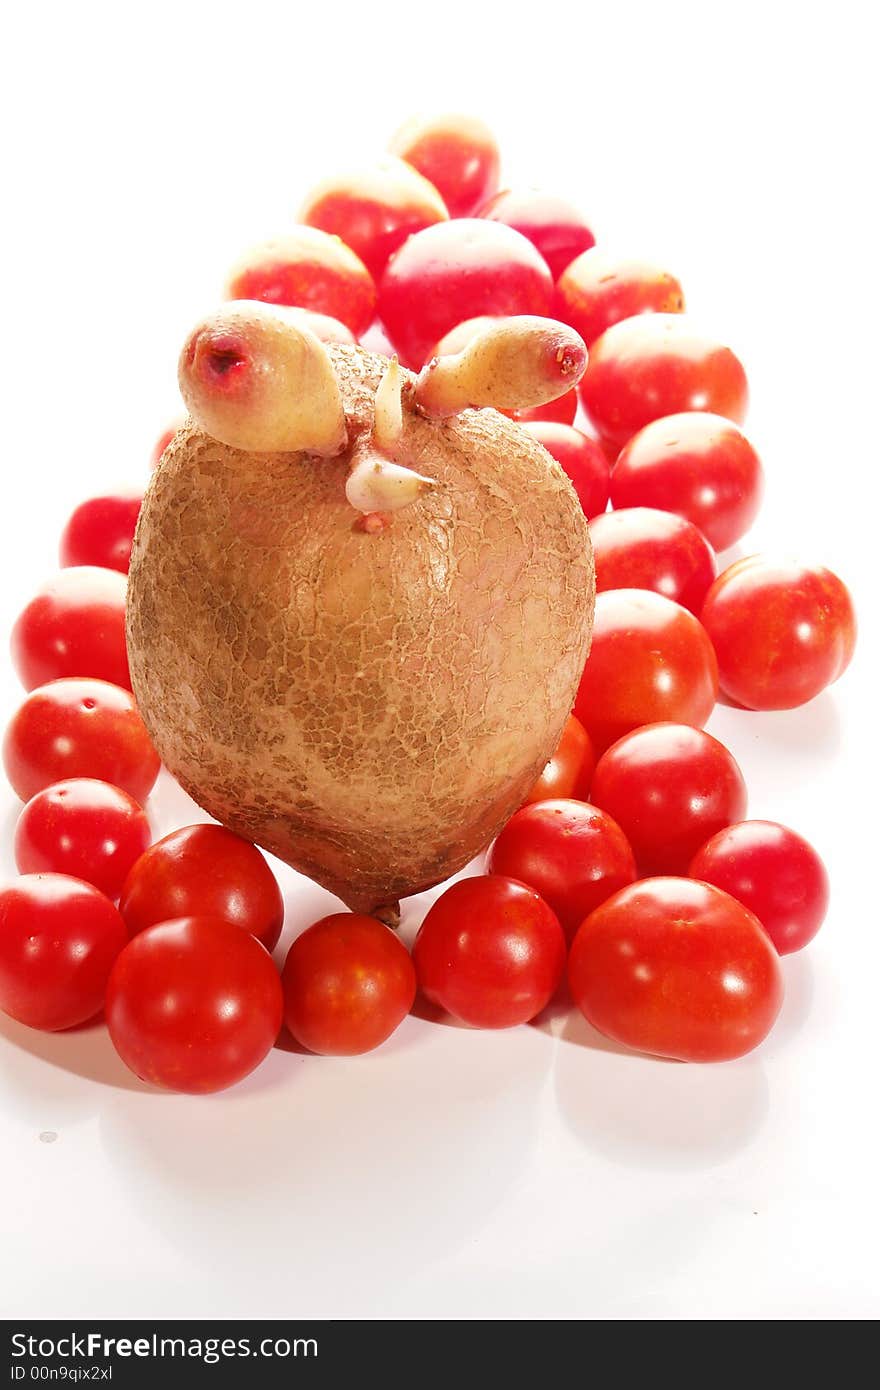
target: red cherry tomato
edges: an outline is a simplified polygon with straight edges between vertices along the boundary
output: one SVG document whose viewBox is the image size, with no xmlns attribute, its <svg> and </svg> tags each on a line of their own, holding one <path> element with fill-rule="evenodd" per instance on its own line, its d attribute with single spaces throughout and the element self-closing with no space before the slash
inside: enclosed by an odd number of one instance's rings
<svg viewBox="0 0 880 1390">
<path fill-rule="evenodd" d="M 337 913 L 320 920 L 297 937 L 289 950 L 282 973 L 286 1023 L 294 1039 L 313 1052 L 328 1055 L 355 1055 L 370 1051 L 390 1037 L 410 1011 L 416 995 L 416 973 L 409 953 L 394 932 L 375 918 L 353 913 Z"/>
<path fill-rule="evenodd" d="M 130 491 L 91 498 L 79 505 L 70 518 L 62 534 L 60 545 L 60 562 L 62 567 L 81 566 L 93 566 L 128 573 L 132 543 L 142 501 L 142 492 Z"/>
<path fill-rule="evenodd" d="M 4 739 L 3 760 L 7 776 L 16 794 L 25 802 L 53 783 L 74 778 L 88 777 L 112 783 L 143 804 L 155 782 L 161 765 L 130 693 L 105 681 L 69 679 L 50 683 L 31 692 L 11 720 Z"/>
<path fill-rule="evenodd" d="M 810 844 L 797 833 L 780 824 L 766 821 L 744 821 L 722 829 L 704 844 L 692 860 L 689 871 L 691 877 L 712 884 L 728 893 L 747 908 L 757 917 L 778 952 L 784 954 L 800 950 L 816 935 L 827 911 L 829 896 L 828 876 L 824 864 Z"/>
<path fill-rule="evenodd" d="M 221 919 L 253 935 L 271 952 L 278 940 L 283 922 L 284 904 L 278 884 L 262 853 L 252 844 L 219 825 L 197 824 L 174 831 L 150 847 L 133 866 L 122 888 L 120 908 L 131 936 L 157 923 L 175 918 L 199 916 Z"/>
<path fill-rule="evenodd" d="M 187 917 L 151 927 L 131 940 L 116 961 L 107 987 L 106 1016 L 111 1039 L 122 1060 L 139 1078 L 172 1090 L 196 1094 L 221 1090 L 243 1079 L 264 1059 L 276 1041 L 282 1020 L 282 991 L 279 975 L 267 951 L 255 938 L 224 920 L 207 917 Z"/>
<path fill-rule="evenodd" d="M 24 874 L 51 872 L 67 875 L 90 883 L 113 900 L 118 897 L 128 871 L 150 844 L 151 834 L 147 817 L 135 799 L 119 788 L 95 779 L 78 778 L 54 784 L 38 793 L 26 805 L 18 821 L 15 833 L 15 856 L 18 869 Z"/>
<path fill-rule="evenodd" d="M 529 884 L 555 912 L 569 939 L 587 915 L 605 899 L 637 878 L 634 854 L 620 826 L 602 809 L 579 801 L 556 799 L 522 807 L 500 833 L 489 855 L 489 871 Z"/>
<path fill-rule="evenodd" d="M 150 464 L 152 472 L 157 468 L 165 452 L 177 433 L 186 423 L 186 418 L 179 418 L 169 425 L 157 439 L 152 452 Z"/>
<path fill-rule="evenodd" d="M 649 590 L 609 590 L 597 596 L 591 649 L 576 699 L 575 714 L 587 730 L 599 752 L 631 730 L 645 724 L 669 721 L 702 727 L 714 707 L 718 689 L 717 664 L 711 642 L 699 621 L 679 604 Z"/>
<path fill-rule="evenodd" d="M 427 914 L 414 943 L 413 956 L 419 986 L 428 999 L 462 1021 L 475 1027 L 504 1028 L 527 1022 L 546 1006 L 559 984 L 565 965 L 565 937 L 556 915 L 531 887 L 500 876 L 484 876 L 457 881 L 444 892 Z"/>
<path fill-rule="evenodd" d="M 467 320 L 484 316 L 528 315 L 547 316 L 552 292 L 550 271 L 530 242 L 509 227 L 477 219 L 463 219 L 434 225 L 410 237 L 389 262 L 380 285 L 378 313 L 389 336 L 406 366 L 420 367 L 440 340 L 453 328 Z"/>
<path fill-rule="evenodd" d="M 531 241 L 546 262 L 555 281 L 575 258 L 595 244 L 595 236 L 577 209 L 565 199 L 532 189 L 518 191 L 508 190 L 496 194 L 480 211 L 481 217 L 508 225 Z"/>
<path fill-rule="evenodd" d="M 257 300 L 273 304 L 300 307 L 341 321 L 358 338 L 372 323 L 376 304 L 376 290 L 373 280 L 360 258 L 338 238 L 313 227 L 296 226 L 287 234 L 253 248 L 233 267 L 227 287 L 227 298 Z"/>
<path fill-rule="evenodd" d="M 301 222 L 337 236 L 357 254 L 374 277 L 380 276 L 389 258 L 408 237 L 430 225 L 447 220 L 449 215 L 439 192 L 410 165 L 395 157 L 387 157 L 370 168 L 338 175 L 324 181 L 310 193 L 300 212 Z"/>
<path fill-rule="evenodd" d="M 521 423 L 539 422 L 553 423 L 571 426 L 577 414 L 578 402 L 577 390 L 573 388 L 554 400 L 541 405 L 514 412 L 501 412 Z"/>
<path fill-rule="evenodd" d="M 759 456 L 737 426 L 720 416 L 702 412 L 674 414 L 650 424 L 633 436 L 617 457 L 611 479 L 611 499 L 613 508 L 652 507 L 678 514 L 697 526 L 716 550 L 725 549 L 747 532 L 758 512 L 763 491 L 763 472 Z"/>
<path fill-rule="evenodd" d="M 84 566 L 60 571 L 24 609 L 13 627 L 11 642 L 13 664 L 22 683 L 29 690 L 58 678 L 79 676 L 94 677 L 130 689 L 125 633 L 126 579 L 116 570 Z"/>
<path fill-rule="evenodd" d="M 524 805 L 556 798 L 586 800 L 596 760 L 589 736 L 578 720 L 573 715 L 568 717 L 556 750 L 525 800 Z"/>
<path fill-rule="evenodd" d="M 856 640 L 856 617 L 849 590 L 835 574 L 825 568 L 754 555 L 734 563 L 717 578 L 707 595 L 701 617 L 717 653 L 721 688 L 730 698 L 753 710 L 791 709 L 811 699 L 839 677 L 851 662 Z"/>
<path fill-rule="evenodd" d="M 727 894 L 712 886 L 681 878 L 656 878 L 638 881 L 604 902 L 581 926 L 572 945 L 568 970 L 572 997 L 589 1022 L 604 1035 L 639 1051 L 686 1061 L 706 1062 L 730 1060 L 749 1052 L 766 1037 L 782 1006 L 783 986 L 778 957 L 756 917 Z"/>
<path fill-rule="evenodd" d="M 525 427 L 560 464 L 572 483 L 585 515 L 590 518 L 602 513 L 607 505 L 609 492 L 610 468 L 605 454 L 600 445 L 578 430 L 570 426 L 548 422 L 536 422 Z"/>
<path fill-rule="evenodd" d="M 591 789 L 591 800 L 615 819 L 629 839 L 642 874 L 685 874 L 695 851 L 714 832 L 744 816 L 747 804 L 746 786 L 738 764 L 723 744 L 703 731 L 683 724 L 659 723 L 635 730 L 614 743 L 598 760 Z"/>
<path fill-rule="evenodd" d="M 438 190 L 452 218 L 464 218 L 475 212 L 498 187 L 500 164 L 500 153 L 494 137 L 488 127 L 479 119 L 459 114 L 411 118 L 394 134 L 389 149 L 413 167 Z"/>
<path fill-rule="evenodd" d="M 588 366 L 579 388 L 584 408 L 599 434 L 621 446 L 639 430 L 660 417 L 687 411 L 709 411 L 741 423 L 748 405 L 748 384 L 742 364 L 728 347 L 697 332 L 685 317 L 677 315 L 649 313 L 631 317 L 613 325 L 591 346 Z"/>
<path fill-rule="evenodd" d="M 640 507 L 607 512 L 591 519 L 590 528 L 598 591 L 625 588 L 643 588 L 657 592 L 698 614 L 716 573 L 714 552 L 703 535 L 692 523 L 670 512 Z"/>
<path fill-rule="evenodd" d="M 557 283 L 553 315 L 575 328 L 589 347 L 614 323 L 645 313 L 680 313 L 684 311 L 684 295 L 680 283 L 674 276 L 654 265 L 642 261 L 623 259 L 597 248 L 587 250 L 568 266 Z"/>
<path fill-rule="evenodd" d="M 64 875 L 50 873 L 24 876 L 0 889 L 0 1009 L 15 1020 L 33 1028 L 55 1031 L 73 1027 L 94 1017 L 103 1006 L 107 981 L 114 961 L 128 940 L 122 918 L 109 899 L 89 884 Z"/>
</svg>

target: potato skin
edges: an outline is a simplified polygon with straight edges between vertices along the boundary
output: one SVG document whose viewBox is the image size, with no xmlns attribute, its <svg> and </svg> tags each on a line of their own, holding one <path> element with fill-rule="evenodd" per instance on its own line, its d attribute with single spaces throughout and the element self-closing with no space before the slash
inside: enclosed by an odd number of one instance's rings
<svg viewBox="0 0 880 1390">
<path fill-rule="evenodd" d="M 187 425 L 165 452 L 144 500 L 132 554 L 128 595 L 128 646 L 134 694 L 155 744 L 168 769 L 208 813 L 337 894 L 353 910 L 370 912 L 446 879 L 485 847 L 522 800 L 558 742 L 589 650 L 595 579 L 586 522 L 563 470 L 530 435 L 492 410 L 468 412 L 443 425 L 405 411 L 404 460 L 440 484 L 395 516 L 391 528 L 375 536 L 361 530 L 343 492 L 349 459 L 235 451 Z M 358 348 L 332 347 L 353 440 L 372 426 L 372 399 L 387 361 Z"/>
</svg>

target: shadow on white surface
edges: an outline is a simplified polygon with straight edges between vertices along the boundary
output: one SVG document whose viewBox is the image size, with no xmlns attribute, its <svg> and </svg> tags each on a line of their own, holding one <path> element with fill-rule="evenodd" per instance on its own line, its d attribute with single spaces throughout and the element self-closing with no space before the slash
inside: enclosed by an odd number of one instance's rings
<svg viewBox="0 0 880 1390">
<path fill-rule="evenodd" d="M 73 1029 L 52 1033 L 26 1027 L 0 1013 L 0 1037 L 4 1044 L 2 1062 L 6 1084 L 16 1082 L 24 1095 L 33 1097 L 37 1106 L 57 1093 L 66 1093 L 69 1077 L 73 1075 L 93 1083 L 126 1091 L 149 1092 L 154 1089 L 138 1079 L 122 1062 L 111 1043 L 102 1018 Z M 30 1066 L 31 1059 L 41 1063 L 39 1067 Z"/>
</svg>

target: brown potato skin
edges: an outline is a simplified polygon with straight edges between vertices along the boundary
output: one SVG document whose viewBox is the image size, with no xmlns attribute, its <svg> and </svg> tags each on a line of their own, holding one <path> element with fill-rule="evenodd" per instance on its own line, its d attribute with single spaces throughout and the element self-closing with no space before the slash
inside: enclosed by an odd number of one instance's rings
<svg viewBox="0 0 880 1390">
<path fill-rule="evenodd" d="M 595 594 L 588 528 L 574 492 L 560 467 L 529 434 L 492 410 L 470 411 L 443 425 L 406 411 L 401 460 L 438 482 L 379 534 L 365 534 L 343 492 L 351 453 L 329 460 L 298 454 L 246 453 L 223 446 L 188 424 L 167 449 L 146 494 L 133 547 L 128 589 L 128 646 L 134 692 L 143 717 L 165 765 L 207 813 L 331 890 L 355 911 L 372 912 L 449 877 L 486 846 L 523 799 L 559 740 L 588 653 Z M 373 397 L 387 361 L 357 348 L 330 346 L 342 388 L 352 445 L 371 428 Z"/>
</svg>

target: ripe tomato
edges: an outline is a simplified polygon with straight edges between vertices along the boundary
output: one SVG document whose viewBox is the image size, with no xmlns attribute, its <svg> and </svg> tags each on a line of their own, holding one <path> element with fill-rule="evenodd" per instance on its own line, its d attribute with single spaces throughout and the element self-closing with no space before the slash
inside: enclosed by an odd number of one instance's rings
<svg viewBox="0 0 880 1390">
<path fill-rule="evenodd" d="M 644 724 L 668 721 L 703 727 L 713 708 L 718 690 L 717 664 L 711 642 L 699 621 L 687 610 L 663 596 L 643 589 L 609 590 L 597 596 L 591 649 L 576 699 L 575 712 L 600 752 L 627 732 Z"/>
<path fill-rule="evenodd" d="M 619 825 L 600 808 L 573 800 L 556 799 L 526 806 L 516 812 L 497 838 L 488 858 L 489 871 L 527 884 L 537 892 L 554 911 L 569 938 L 592 910 L 614 893 L 636 879 L 637 871 L 632 849 Z"/>
<path fill-rule="evenodd" d="M 590 519 L 604 511 L 608 503 L 610 471 L 608 460 L 600 444 L 569 425 L 549 422 L 527 423 L 526 428 L 560 464 L 572 483 L 585 515 Z"/>
<path fill-rule="evenodd" d="M 507 878 L 492 875 L 460 880 L 444 892 L 427 914 L 414 943 L 413 958 L 419 985 L 426 997 L 457 1018 L 475 1027 L 504 1028 L 527 1022 L 546 1006 L 559 984 L 565 965 L 565 936 L 553 911 L 532 888 Z"/>
<path fill-rule="evenodd" d="M 573 388 L 550 402 L 519 411 L 501 412 L 523 424 L 544 422 L 572 426 L 577 413 L 578 403 L 577 389 Z"/>
<path fill-rule="evenodd" d="M 29 690 L 58 678 L 79 676 L 99 678 L 130 689 L 125 633 L 126 580 L 118 571 L 89 566 L 61 570 L 22 611 L 12 630 L 11 645 L 13 663 L 23 685 Z"/>
<path fill-rule="evenodd" d="M 370 1051 L 390 1037 L 410 1011 L 416 995 L 416 973 L 409 953 L 395 933 L 375 918 L 353 913 L 337 913 L 320 920 L 297 937 L 289 950 L 282 973 L 286 1024 L 295 1039 L 313 1052 L 328 1055 L 355 1055 Z"/>
<path fill-rule="evenodd" d="M 755 710 L 789 709 L 805 703 L 837 679 L 849 665 L 855 648 L 856 618 L 851 595 L 839 577 L 825 568 L 754 555 L 734 563 L 717 578 L 707 595 L 701 617 L 717 653 L 721 689 L 734 701 Z"/>
<path fill-rule="evenodd" d="M 91 884 L 112 899 L 118 898 L 124 880 L 132 866 L 150 845 L 151 833 L 147 818 L 140 806 L 131 796 L 119 788 L 95 779 L 78 778 L 54 784 L 37 793 L 26 805 L 18 821 L 15 833 L 15 855 L 17 867 L 22 874 L 52 872 L 71 876 Z"/>
<path fill-rule="evenodd" d="M 557 282 L 553 315 L 573 327 L 590 347 L 613 324 L 644 313 L 680 313 L 684 311 L 684 295 L 680 283 L 673 275 L 649 263 L 614 256 L 599 248 L 587 250 L 571 263 Z"/>
<path fill-rule="evenodd" d="M 475 212 L 498 187 L 500 164 L 500 153 L 494 137 L 488 127 L 479 119 L 459 114 L 411 118 L 393 135 L 389 149 L 413 167 L 438 190 L 453 218 L 464 218 Z"/>
<path fill-rule="evenodd" d="M 3 758 L 6 774 L 17 796 L 26 801 L 55 782 L 84 777 L 110 782 L 143 803 L 154 785 L 161 764 L 129 692 L 102 680 L 69 679 L 56 681 L 32 691 L 11 720 L 3 742 Z"/>
<path fill-rule="evenodd" d="M 224 920 L 256 937 L 271 952 L 278 940 L 283 922 L 284 903 L 277 881 L 258 848 L 218 824 L 197 824 L 174 831 L 155 843 L 134 864 L 121 890 L 120 909 L 132 936 L 159 922 L 192 915 Z"/>
<path fill-rule="evenodd" d="M 531 241 L 546 262 L 555 281 L 575 258 L 595 244 L 595 236 L 577 209 L 565 199 L 532 189 L 518 191 L 509 190 L 498 193 L 479 211 L 481 217 L 508 225 Z"/>
<path fill-rule="evenodd" d="M 79 505 L 72 514 L 63 531 L 60 544 L 60 562 L 63 567 L 93 566 L 128 573 L 132 544 L 143 496 L 142 492 L 134 490 L 90 498 Z"/>
<path fill-rule="evenodd" d="M 739 1057 L 756 1047 L 767 1035 L 782 1005 L 783 985 L 778 957 L 760 923 L 749 911 L 720 889 L 684 878 L 655 878 L 638 881 L 607 900 L 580 927 L 571 948 L 568 970 L 572 998 L 589 1022 L 608 1037 L 642 1052 L 689 1061 L 721 1061 Z"/>
<path fill-rule="evenodd" d="M 690 876 L 721 888 L 740 902 L 756 916 L 779 953 L 785 954 L 801 949 L 815 936 L 825 917 L 829 896 L 828 876 L 824 864 L 810 844 L 795 832 L 782 825 L 766 821 L 744 821 L 721 830 L 705 843 L 690 863 Z"/>
<path fill-rule="evenodd" d="M 139 1078 L 172 1090 L 196 1094 L 221 1090 L 241 1080 L 257 1067 L 275 1044 L 282 1021 L 283 1000 L 280 978 L 268 952 L 254 937 L 225 921 L 209 917 L 186 917 L 148 928 L 132 939 L 117 959 L 107 986 L 106 1017 L 112 1042 L 124 1062 Z"/>
<path fill-rule="evenodd" d="M 106 985 L 113 963 L 128 939 L 122 918 L 108 898 L 90 885 L 65 875 L 50 873 L 23 876 L 0 889 L 0 1010 L 29 1027 L 52 1031 L 73 1027 L 93 1017 L 103 1007 Z"/>
<path fill-rule="evenodd" d="M 621 446 L 639 430 L 660 417 L 687 411 L 708 411 L 741 422 L 747 410 L 748 390 L 745 371 L 731 349 L 697 332 L 684 316 L 650 313 L 631 317 L 611 326 L 590 348 L 589 364 L 579 388 L 583 405 L 599 435 Z"/>
<path fill-rule="evenodd" d="M 720 550 L 733 544 L 747 532 L 759 510 L 764 485 L 762 465 L 756 451 L 735 424 L 717 415 L 699 411 L 672 415 L 649 424 L 632 437 L 617 457 L 611 479 L 611 500 L 614 508 L 654 507 L 683 516 L 697 526 L 713 547 Z"/>
<path fill-rule="evenodd" d="M 575 716 L 569 716 L 556 750 L 525 800 L 524 805 L 555 798 L 587 800 L 591 780 L 595 765 L 595 756 L 589 736 Z"/>
<path fill-rule="evenodd" d="M 657 592 L 698 614 L 716 572 L 715 556 L 709 543 L 697 528 L 682 517 L 660 510 L 638 507 L 607 512 L 592 519 L 590 529 L 595 567 L 597 591 L 628 588 L 643 588 Z"/>
<path fill-rule="evenodd" d="M 746 786 L 738 764 L 722 743 L 700 729 L 676 723 L 658 723 L 634 730 L 610 746 L 596 765 L 590 799 L 614 818 L 628 838 L 642 874 L 686 874 L 693 854 L 716 831 L 742 818 L 747 806 Z"/>
<path fill-rule="evenodd" d="M 360 258 L 338 238 L 313 227 L 297 225 L 284 235 L 253 248 L 241 258 L 230 274 L 226 291 L 227 299 L 252 299 L 272 304 L 304 308 L 340 321 L 358 338 L 368 329 L 373 319 L 376 305 L 376 286 Z"/>
</svg>

